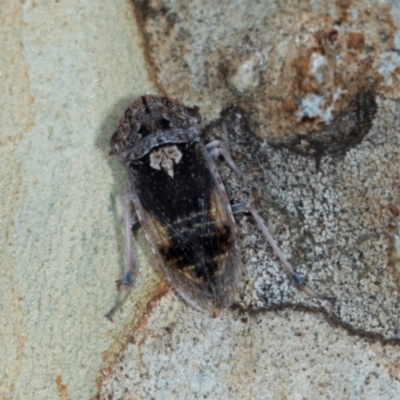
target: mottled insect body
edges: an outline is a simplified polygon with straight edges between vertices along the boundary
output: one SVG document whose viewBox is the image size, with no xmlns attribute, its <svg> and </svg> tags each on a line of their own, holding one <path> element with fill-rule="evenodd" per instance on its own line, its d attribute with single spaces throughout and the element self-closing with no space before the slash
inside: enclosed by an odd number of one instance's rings
<svg viewBox="0 0 400 400">
<path fill-rule="evenodd" d="M 107 315 L 110 319 L 125 299 L 132 282 L 132 277 L 138 270 L 136 255 L 132 243 L 131 227 L 139 220 L 153 253 L 169 280 L 180 296 L 196 309 L 210 311 L 230 305 L 237 290 L 242 267 L 237 232 L 232 210 L 225 190 L 213 160 L 221 154 L 234 171 L 241 175 L 240 170 L 233 161 L 223 143 L 215 141 L 205 146 L 199 139 L 200 132 L 198 126 L 201 119 L 197 108 L 186 107 L 173 100 L 157 96 L 142 96 L 132 103 L 123 116 L 110 142 L 111 149 L 128 168 L 129 182 L 125 203 L 126 267 L 122 291 L 115 307 Z M 235 212 L 251 212 L 297 286 L 308 289 L 293 270 L 272 238 L 256 210 L 249 204 L 236 206 Z M 134 206 L 135 215 L 131 217 L 131 202 Z"/>
</svg>

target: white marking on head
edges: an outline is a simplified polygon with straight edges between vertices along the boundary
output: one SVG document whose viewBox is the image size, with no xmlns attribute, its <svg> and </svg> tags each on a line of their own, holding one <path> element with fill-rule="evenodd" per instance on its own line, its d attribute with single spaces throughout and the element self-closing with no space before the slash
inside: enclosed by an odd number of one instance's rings
<svg viewBox="0 0 400 400">
<path fill-rule="evenodd" d="M 173 172 L 174 163 L 177 164 L 179 163 L 182 157 L 182 153 L 178 149 L 176 145 L 169 145 L 167 146 L 163 146 L 154 150 L 150 154 L 150 166 L 155 169 L 159 170 L 163 169 L 172 179 L 174 176 L 174 170 Z"/>
</svg>

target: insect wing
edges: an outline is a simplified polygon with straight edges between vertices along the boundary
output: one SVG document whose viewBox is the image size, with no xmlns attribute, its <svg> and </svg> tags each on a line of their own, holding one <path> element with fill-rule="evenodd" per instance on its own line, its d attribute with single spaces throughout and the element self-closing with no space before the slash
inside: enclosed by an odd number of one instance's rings
<svg viewBox="0 0 400 400">
<path fill-rule="evenodd" d="M 173 286 L 182 298 L 197 309 L 211 311 L 220 307 L 225 307 L 232 303 L 233 297 L 237 290 L 241 269 L 241 263 L 237 231 L 225 189 L 217 170 L 204 145 L 198 141 L 188 143 L 165 146 L 155 149 L 140 161 L 131 164 L 130 173 L 133 201 L 137 214 L 153 253 Z M 169 164 L 160 156 L 160 152 L 172 154 L 173 164 Z"/>
</svg>

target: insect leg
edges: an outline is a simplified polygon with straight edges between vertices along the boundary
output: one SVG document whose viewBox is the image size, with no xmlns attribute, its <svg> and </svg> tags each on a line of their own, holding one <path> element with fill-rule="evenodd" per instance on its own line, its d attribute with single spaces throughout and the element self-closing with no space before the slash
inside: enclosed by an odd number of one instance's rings
<svg viewBox="0 0 400 400">
<path fill-rule="evenodd" d="M 315 292 L 310 287 L 306 285 L 304 278 L 303 278 L 296 274 L 291 264 L 289 263 L 284 254 L 278 245 L 256 209 L 248 202 L 246 203 L 239 203 L 232 206 L 232 212 L 236 214 L 237 213 L 251 213 L 255 221 L 262 232 L 273 249 L 274 252 L 278 257 L 284 269 L 296 287 L 311 296 L 319 299 L 332 301 L 332 299 L 328 297 L 322 296 Z"/>
<path fill-rule="evenodd" d="M 113 308 L 105 316 L 111 321 L 113 320 L 113 316 L 115 313 L 122 305 L 128 296 L 133 282 L 133 277 L 138 271 L 138 262 L 136 253 L 132 239 L 132 229 L 139 221 L 136 215 L 131 213 L 129 190 L 125 193 L 124 210 L 124 222 L 125 244 L 125 267 L 124 276 L 117 301 Z"/>
<path fill-rule="evenodd" d="M 225 160 L 233 171 L 242 177 L 243 175 L 242 171 L 240 169 L 233 160 L 229 152 L 229 151 L 224 143 L 218 140 L 214 140 L 205 146 L 210 155 L 212 159 L 212 160 L 216 160 L 221 154 Z"/>
</svg>

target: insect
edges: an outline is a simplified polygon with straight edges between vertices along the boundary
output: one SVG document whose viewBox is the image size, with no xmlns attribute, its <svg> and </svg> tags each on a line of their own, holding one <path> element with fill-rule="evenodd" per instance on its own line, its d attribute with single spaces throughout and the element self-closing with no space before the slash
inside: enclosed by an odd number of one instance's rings
<svg viewBox="0 0 400 400">
<path fill-rule="evenodd" d="M 110 320 L 126 299 L 138 270 L 138 262 L 132 241 L 131 228 L 139 222 L 155 257 L 173 287 L 184 300 L 196 309 L 211 312 L 230 305 L 238 288 L 242 267 L 238 236 L 233 214 L 243 212 L 251 213 L 290 277 L 296 286 L 311 295 L 318 297 L 295 272 L 272 237 L 256 209 L 248 202 L 231 206 L 221 179 L 213 161 L 221 155 L 238 175 L 243 175 L 232 159 L 225 145 L 218 140 L 205 145 L 201 142 L 199 126 L 201 119 L 198 107 L 187 107 L 172 99 L 148 94 L 136 99 L 125 112 L 110 142 L 111 149 L 127 167 L 129 184 L 125 194 L 125 270 L 122 288 L 117 302 L 107 315 Z M 130 212 L 133 204 L 135 212 Z"/>
</svg>

